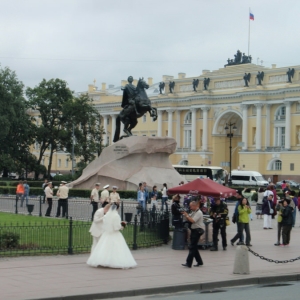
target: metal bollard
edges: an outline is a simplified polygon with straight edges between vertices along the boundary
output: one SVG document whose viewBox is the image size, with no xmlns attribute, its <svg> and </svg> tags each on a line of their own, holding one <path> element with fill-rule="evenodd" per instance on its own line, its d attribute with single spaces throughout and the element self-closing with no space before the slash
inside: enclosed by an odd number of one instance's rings
<svg viewBox="0 0 300 300">
<path fill-rule="evenodd" d="M 42 196 L 39 196 L 39 217 L 42 217 Z"/>
<path fill-rule="evenodd" d="M 18 214 L 18 207 L 17 209 L 18 201 L 18 196 L 16 196 L 15 205 L 15 214 Z"/>
<path fill-rule="evenodd" d="M 124 205 L 122 200 L 121 202 L 121 221 L 125 220 L 124 219 L 123 217 L 124 213 Z"/>
<path fill-rule="evenodd" d="M 233 273 L 236 274 L 250 274 L 249 262 L 248 249 L 246 246 L 237 246 L 236 251 L 235 259 L 234 264 L 234 268 Z"/>
<path fill-rule="evenodd" d="M 133 250 L 137 250 L 138 246 L 137 248 L 137 215 L 135 215 L 134 220 L 133 236 Z"/>
</svg>

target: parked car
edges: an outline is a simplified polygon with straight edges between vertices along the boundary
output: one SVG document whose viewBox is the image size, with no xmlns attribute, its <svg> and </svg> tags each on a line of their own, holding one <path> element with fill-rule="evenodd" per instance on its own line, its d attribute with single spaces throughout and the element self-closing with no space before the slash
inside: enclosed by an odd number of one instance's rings
<svg viewBox="0 0 300 300">
<path fill-rule="evenodd" d="M 300 183 L 298 183 L 292 180 L 285 180 L 285 182 L 289 184 L 291 188 L 298 189 L 299 189 L 300 185 Z M 276 188 L 280 188 L 280 190 L 283 183 L 283 181 L 280 181 L 276 183 Z"/>
</svg>

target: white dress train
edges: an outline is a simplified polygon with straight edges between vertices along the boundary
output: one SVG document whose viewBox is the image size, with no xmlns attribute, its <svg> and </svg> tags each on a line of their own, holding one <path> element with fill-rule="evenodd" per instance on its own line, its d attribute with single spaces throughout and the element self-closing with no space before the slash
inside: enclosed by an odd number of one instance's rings
<svg viewBox="0 0 300 300">
<path fill-rule="evenodd" d="M 100 239 L 92 253 L 87 261 L 87 264 L 93 267 L 101 266 L 105 267 L 114 268 L 120 268 L 125 269 L 132 268 L 138 266 L 132 255 L 129 249 L 123 236 L 119 231 L 122 228 L 121 223 L 121 219 L 116 209 L 110 209 L 103 219 L 103 223 L 104 231 Z"/>
</svg>

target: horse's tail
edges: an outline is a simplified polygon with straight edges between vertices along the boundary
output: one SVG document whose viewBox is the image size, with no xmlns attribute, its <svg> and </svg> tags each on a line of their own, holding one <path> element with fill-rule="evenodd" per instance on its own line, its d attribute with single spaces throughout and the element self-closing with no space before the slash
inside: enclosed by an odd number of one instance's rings
<svg viewBox="0 0 300 300">
<path fill-rule="evenodd" d="M 117 142 L 119 140 L 120 132 L 120 117 L 119 115 L 116 119 L 116 128 L 114 137 L 113 142 Z"/>
</svg>

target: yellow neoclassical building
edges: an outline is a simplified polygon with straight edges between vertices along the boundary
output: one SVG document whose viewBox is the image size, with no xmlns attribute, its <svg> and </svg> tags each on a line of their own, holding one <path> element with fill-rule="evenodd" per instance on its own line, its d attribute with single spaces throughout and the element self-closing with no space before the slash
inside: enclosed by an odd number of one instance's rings
<svg viewBox="0 0 300 300">
<path fill-rule="evenodd" d="M 279 68 L 274 65 L 270 68 L 252 64 L 242 64 L 224 67 L 214 71 L 203 70 L 201 75 L 197 77 L 186 77 L 186 73 L 179 73 L 177 78 L 170 76 L 163 76 L 161 81 L 165 83 L 165 90 L 160 95 L 159 82 L 153 85 L 152 78 L 148 78 L 148 83 L 150 87 L 147 92 L 152 104 L 158 111 L 158 119 L 154 123 L 148 114 L 139 119 L 138 125 L 132 131 L 134 135 L 147 136 L 173 137 L 177 142 L 177 150 L 171 157 L 172 164 L 204 165 L 221 166 L 229 171 L 230 145 L 231 139 L 232 169 L 240 169 L 257 171 L 275 181 L 283 179 L 289 179 L 300 180 L 300 66 L 294 66 Z M 120 86 L 107 86 L 103 82 L 101 89 L 96 88 L 95 82 L 88 86 L 88 93 L 92 98 L 103 119 L 102 124 L 106 132 L 105 139 L 108 145 L 112 143 L 115 127 L 116 118 L 121 108 L 122 91 L 121 87 L 126 85 L 127 80 L 122 80 Z M 193 79 L 199 79 L 199 84 L 195 92 L 192 85 Z M 169 83 L 175 81 L 174 91 L 170 92 Z M 232 138 L 228 137 L 227 127 L 232 129 Z M 257 77 L 259 71 L 265 75 L 259 81 Z M 209 83 L 204 91 L 204 81 L 209 77 Z M 293 70 L 293 77 L 287 75 L 288 70 Z M 132 83 L 137 85 L 137 79 Z"/>
</svg>

